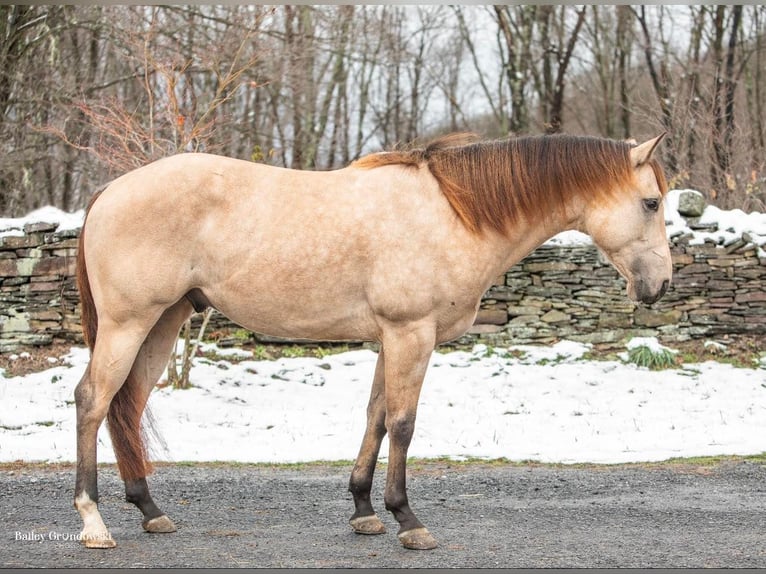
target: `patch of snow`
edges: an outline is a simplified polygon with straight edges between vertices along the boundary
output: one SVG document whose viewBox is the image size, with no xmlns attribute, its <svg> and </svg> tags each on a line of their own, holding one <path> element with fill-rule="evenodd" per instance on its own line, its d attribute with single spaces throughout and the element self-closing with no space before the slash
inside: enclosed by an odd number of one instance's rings
<svg viewBox="0 0 766 574">
<path fill-rule="evenodd" d="M 703 344 L 703 348 L 712 350 L 714 352 L 722 352 L 727 350 L 727 346 L 725 344 L 715 341 L 710 340 L 706 340 Z"/>
<path fill-rule="evenodd" d="M 641 347 L 646 347 L 654 353 L 669 352 L 675 354 L 679 351 L 677 351 L 661 345 L 656 337 L 633 337 L 626 345 L 627 349 L 630 350 Z"/>
<path fill-rule="evenodd" d="M 0 237 L 5 236 L 19 236 L 23 235 L 23 229 L 25 224 L 42 222 L 58 224 L 56 231 L 76 229 L 80 228 L 83 223 L 85 215 L 85 211 L 81 209 L 73 213 L 66 212 L 51 206 L 46 206 L 31 212 L 25 216 L 18 218 L 0 218 Z"/>
<path fill-rule="evenodd" d="M 527 345 L 517 345 L 510 347 L 510 351 L 520 351 L 524 353 L 523 362 L 530 364 L 537 364 L 543 362 L 571 362 L 580 359 L 588 352 L 592 349 L 592 345 L 578 342 L 564 340 L 558 342 L 551 346 Z"/>
<path fill-rule="evenodd" d="M 252 358 L 253 356 L 252 352 L 242 349 L 234 347 L 228 348 L 221 348 L 214 344 L 206 343 L 202 342 L 199 346 L 200 351 L 204 353 L 213 352 L 217 355 L 222 357 L 237 358 Z M 182 352 L 184 343 L 181 339 L 177 343 L 177 353 L 179 354 Z"/>
<path fill-rule="evenodd" d="M 409 454 L 416 457 L 480 457 L 567 463 L 587 462 L 612 463 L 661 460 L 673 457 L 727 454 L 753 454 L 766 452 L 766 390 L 761 369 L 743 369 L 712 361 L 664 371 L 651 371 L 617 361 L 600 362 L 580 359 L 588 346 L 565 341 L 549 347 L 511 347 L 524 353 L 520 358 L 501 349 L 478 348 L 432 356 L 420 398 L 416 431 Z M 157 454 L 162 461 L 200 461 L 283 462 L 354 459 L 366 426 L 366 409 L 377 353 L 362 349 L 321 358 L 285 358 L 274 361 L 243 360 L 238 363 L 195 358 L 189 390 L 158 388 L 151 394 L 150 405 L 169 450 Z M 0 461 L 75 461 L 75 412 L 73 392 L 88 362 L 88 349 L 74 347 L 60 365 L 21 377 L 7 377 L 0 373 Z M 115 461 L 105 427 L 99 431 L 99 461 Z"/>
<path fill-rule="evenodd" d="M 563 246 L 568 245 L 572 246 L 577 245 L 588 245 L 592 244 L 592 239 L 587 234 L 574 230 L 570 230 L 557 234 L 546 242 L 545 245 Z"/>
</svg>

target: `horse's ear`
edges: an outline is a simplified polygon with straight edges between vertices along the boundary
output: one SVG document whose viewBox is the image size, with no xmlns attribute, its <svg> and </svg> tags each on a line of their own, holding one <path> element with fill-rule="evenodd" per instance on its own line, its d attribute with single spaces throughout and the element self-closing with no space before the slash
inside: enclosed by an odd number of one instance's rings
<svg viewBox="0 0 766 574">
<path fill-rule="evenodd" d="M 666 135 L 667 131 L 656 137 L 632 148 L 630 152 L 633 166 L 637 167 L 648 162 L 657 146 Z"/>
</svg>

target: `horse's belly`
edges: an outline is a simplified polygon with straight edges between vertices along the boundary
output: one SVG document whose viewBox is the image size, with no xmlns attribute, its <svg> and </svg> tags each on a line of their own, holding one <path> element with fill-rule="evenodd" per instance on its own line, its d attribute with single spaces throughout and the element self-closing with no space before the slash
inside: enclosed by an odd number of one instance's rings
<svg viewBox="0 0 766 574">
<path fill-rule="evenodd" d="M 370 310 L 356 302 L 347 301 L 343 302 L 327 300 L 321 305 L 296 299 L 266 298 L 255 293 L 245 299 L 223 300 L 219 301 L 211 300 L 212 305 L 234 322 L 253 332 L 271 336 L 292 339 L 302 339 L 332 341 L 372 341 L 378 338 L 376 323 Z"/>
</svg>

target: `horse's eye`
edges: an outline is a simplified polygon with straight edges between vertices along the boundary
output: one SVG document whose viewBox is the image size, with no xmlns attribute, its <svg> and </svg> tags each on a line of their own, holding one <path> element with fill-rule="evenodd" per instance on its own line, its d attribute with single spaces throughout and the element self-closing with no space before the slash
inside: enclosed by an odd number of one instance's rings
<svg viewBox="0 0 766 574">
<path fill-rule="evenodd" d="M 643 202 L 644 209 L 651 212 L 656 212 L 659 208 L 660 203 L 658 199 L 654 198 L 649 199 L 644 199 Z"/>
</svg>

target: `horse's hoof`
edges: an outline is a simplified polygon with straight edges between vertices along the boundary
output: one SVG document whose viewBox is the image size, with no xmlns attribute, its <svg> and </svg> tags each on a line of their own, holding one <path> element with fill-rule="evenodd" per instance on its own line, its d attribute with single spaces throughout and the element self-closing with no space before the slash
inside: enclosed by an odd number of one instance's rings
<svg viewBox="0 0 766 574">
<path fill-rule="evenodd" d="M 399 533 L 398 537 L 402 545 L 406 548 L 420 550 L 428 550 L 436 548 L 438 544 L 434 537 L 429 532 L 425 527 L 422 527 Z"/>
<path fill-rule="evenodd" d="M 373 515 L 354 518 L 350 519 L 350 524 L 356 534 L 373 535 L 384 534 L 386 531 L 384 524 L 374 513 Z"/>
<path fill-rule="evenodd" d="M 143 520 L 142 525 L 145 531 L 151 533 L 168 533 L 175 532 L 177 529 L 172 520 L 166 515 L 161 515 L 161 516 L 153 518 L 149 520 Z"/>
<path fill-rule="evenodd" d="M 108 549 L 116 547 L 116 543 L 108 532 L 97 535 L 93 535 L 81 534 L 81 541 L 86 548 L 101 549 Z"/>
</svg>

